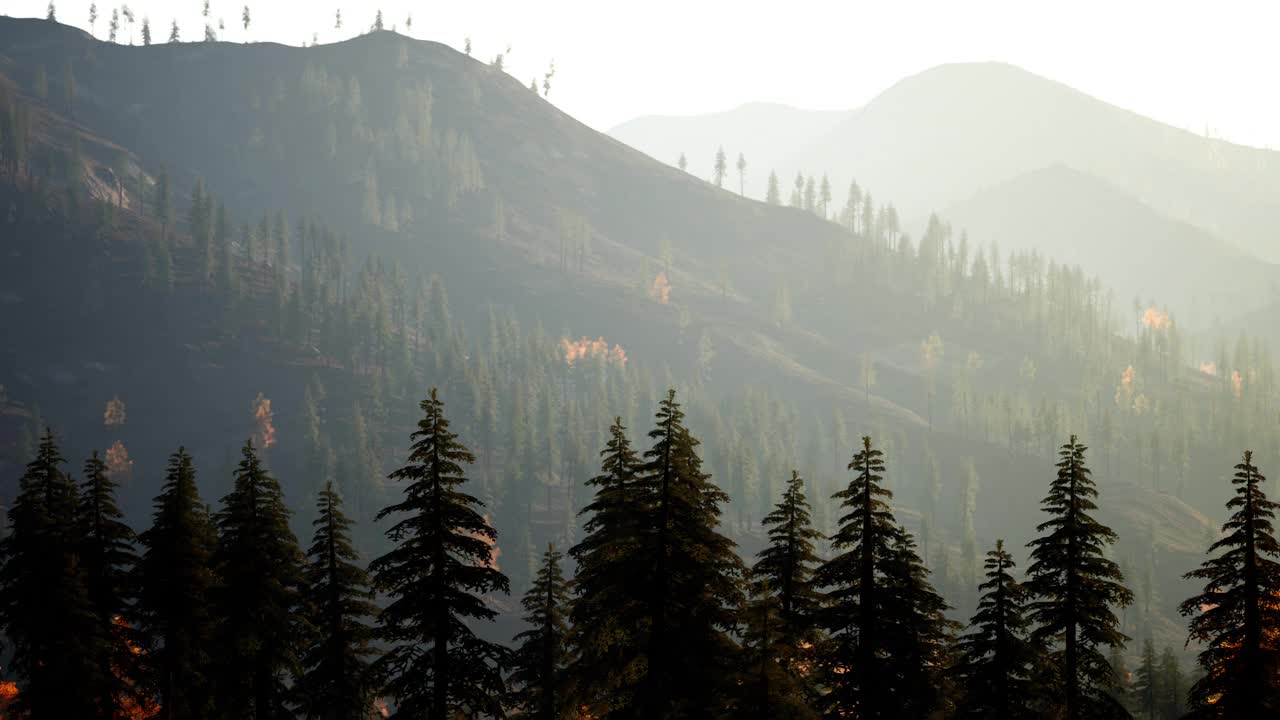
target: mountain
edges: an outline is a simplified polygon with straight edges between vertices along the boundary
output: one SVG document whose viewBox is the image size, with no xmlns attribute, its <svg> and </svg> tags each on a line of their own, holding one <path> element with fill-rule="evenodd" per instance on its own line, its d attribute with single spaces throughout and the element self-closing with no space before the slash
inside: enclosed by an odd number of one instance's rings
<svg viewBox="0 0 1280 720">
<path fill-rule="evenodd" d="M 1239 308 L 1256 307 L 1268 301 L 1280 275 L 1280 268 L 1225 245 L 1198 227 L 1168 218 L 1102 180 L 1063 165 L 1052 165 L 992 186 L 943 211 L 942 216 L 974 237 L 999 244 L 1001 248 L 1022 247 L 1037 251 L 1046 258 L 1091 269 L 1106 287 L 1116 290 L 1116 308 L 1127 318 L 1130 298 L 1141 297 L 1144 310 L 1150 299 L 1166 299 L 1165 307 L 1194 326 L 1207 327 L 1216 318 L 1234 317 Z"/>
<path fill-rule="evenodd" d="M 1280 259 L 1272 231 L 1280 217 L 1280 154 L 1195 135 L 1108 104 L 1069 87 L 1002 63 L 944 65 L 897 83 L 810 148 L 825 153 L 805 156 L 804 164 L 816 168 L 821 159 L 855 173 L 915 213 L 948 206 L 981 188 L 1057 162 L 1100 177 L 1173 219 L 1188 222 L 1261 258 Z"/>
<path fill-rule="evenodd" d="M 678 387 L 712 474 L 734 499 L 724 523 L 747 554 L 760 545 L 759 519 L 794 467 L 808 479 L 821 527 L 829 530 L 839 511 L 826 498 L 845 483 L 848 450 L 865 433 L 888 451 L 896 503 L 910 527 L 931 532 L 938 583 L 956 590 L 972 583 L 946 559 L 1006 537 L 1012 546 L 1029 538 L 1057 445 L 1072 431 L 1097 437 L 1099 475 L 1118 490 L 1110 508 L 1131 557 L 1147 551 L 1139 531 L 1146 507 L 1161 506 L 1161 537 L 1206 537 L 1223 488 L 1191 479 L 1214 476 L 1234 457 L 1241 427 L 1266 439 L 1273 430 L 1243 407 L 1227 423 L 1209 410 L 1224 402 L 1150 334 L 1140 342 L 1115 336 L 1085 275 L 1068 267 L 1030 269 L 1014 283 L 978 271 L 943 228 L 911 245 L 878 230 L 854 233 L 799 209 L 770 206 L 712 186 L 582 125 L 506 74 L 443 45 L 378 31 L 335 45 L 299 48 L 268 44 L 184 43 L 124 48 L 54 23 L 0 18 L 0 222 L 0 386 L 0 500 L 7 500 L 33 434 L 49 423 L 66 439 L 69 458 L 118 443 L 129 451 L 124 502 L 134 522 L 144 522 L 166 453 L 185 444 L 198 461 L 205 500 L 214 503 L 228 488 L 232 453 L 251 432 L 265 442 L 304 530 L 312 493 L 328 477 L 344 487 L 366 550 L 384 542 L 372 516 L 396 490 L 385 474 L 399 463 L 426 387 L 440 386 L 453 424 L 478 454 L 473 477 L 500 534 L 502 561 L 521 587 L 538 547 L 570 541 L 608 422 L 621 416 L 640 443 L 664 388 Z M 1165 579 L 1176 588 L 1191 557 L 1161 541 L 1177 557 Z M 1192 436 L 1187 422 L 1209 418 Z"/>
<path fill-rule="evenodd" d="M 1235 252 L 1273 262 L 1280 261 L 1273 228 L 1280 224 L 1280 154 L 1195 135 L 1103 102 L 1069 87 L 1003 63 L 942 65 L 898 82 L 862 107 L 845 113 L 826 132 L 810 132 L 803 128 L 831 115 L 789 112 L 768 132 L 755 133 L 751 152 L 775 162 L 786 189 L 795 172 L 832 178 L 837 204 L 851 178 L 882 200 L 891 200 L 911 228 L 922 228 L 925 215 L 963 204 L 974 195 L 1058 164 L 1094 177 L 1171 220 L 1198 228 L 1218 247 L 1214 254 Z M 683 146 L 690 157 L 709 158 L 721 141 L 732 156 L 740 150 L 732 142 L 709 139 L 734 137 L 737 112 L 718 115 L 624 124 L 613 134 L 645 151 Z M 1087 272 L 1105 274 L 1107 255 L 1076 255 Z M 1003 246 L 1007 249 L 1043 249 L 1043 242 L 1021 235 Z M 1158 287 L 1159 278 L 1145 274 L 1130 285 Z M 1191 298 L 1168 297 L 1156 299 L 1189 307 Z M 1053 254 L 1074 254 L 1072 247 L 1055 246 Z M 761 162 L 756 164 L 756 182 L 766 174 Z M 986 241 L 974 231 L 972 240 Z"/>
</svg>

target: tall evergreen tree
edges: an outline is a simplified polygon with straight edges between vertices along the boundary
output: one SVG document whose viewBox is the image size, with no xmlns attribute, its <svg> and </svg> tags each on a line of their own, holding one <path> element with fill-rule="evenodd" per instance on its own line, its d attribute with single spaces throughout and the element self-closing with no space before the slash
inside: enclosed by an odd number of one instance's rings
<svg viewBox="0 0 1280 720">
<path fill-rule="evenodd" d="M 251 440 L 244 444 L 231 491 L 222 501 L 222 508 L 215 518 L 219 537 L 213 564 L 223 580 L 215 595 L 219 618 L 216 688 L 219 696 L 218 711 L 227 719 L 249 717 L 265 720 L 293 718 L 289 709 L 290 687 L 300 671 L 300 657 L 307 628 L 300 615 L 303 600 L 304 556 L 289 525 L 290 514 L 278 481 L 267 471 Z"/>
<path fill-rule="evenodd" d="M 99 718 L 115 718 L 123 715 L 127 706 L 136 705 L 138 669 L 134 649 L 143 645 L 140 636 L 126 619 L 135 595 L 132 580 L 138 561 L 135 549 L 136 538 L 132 529 L 125 523 L 115 495 L 118 485 L 110 477 L 105 463 L 95 450 L 85 463 L 77 513 L 79 528 L 79 557 L 84 570 L 87 593 L 94 610 L 101 641 L 97 661 L 98 668 L 110 670 L 100 677 L 107 685 L 97 694 Z"/>
<path fill-rule="evenodd" d="M 1205 582 L 1204 591 L 1186 600 L 1180 607 L 1181 614 L 1191 617 L 1189 638 L 1205 645 L 1198 657 L 1204 675 L 1190 688 L 1189 703 L 1196 717 L 1229 718 L 1275 717 L 1280 714 L 1280 604 L 1276 600 L 1280 595 L 1280 547 L 1275 538 L 1273 524 L 1277 503 L 1268 500 L 1262 489 L 1265 478 L 1252 461 L 1252 451 L 1245 451 L 1232 479 L 1237 493 L 1226 505 L 1233 513 L 1223 527 L 1224 536 L 1210 547 L 1209 552 L 1218 554 L 1184 577 Z"/>
<path fill-rule="evenodd" d="M 730 716 L 741 720 L 816 720 L 818 715 L 810 703 L 812 693 L 803 681 L 803 675 L 787 665 L 794 660 L 796 653 L 795 641 L 782 615 L 782 603 L 779 595 L 772 590 L 767 579 L 757 577 L 752 574 L 750 602 L 746 605 L 737 685 L 728 709 Z"/>
<path fill-rule="evenodd" d="M 1122 646 L 1128 639 L 1121 631 L 1113 608 L 1130 605 L 1134 596 L 1123 584 L 1123 576 L 1117 565 L 1105 556 L 1106 548 L 1117 540 L 1115 532 L 1093 519 L 1097 491 L 1085 461 L 1086 447 L 1073 435 L 1059 452 L 1058 472 L 1041 507 L 1052 517 L 1037 527 L 1040 536 L 1029 543 L 1031 560 L 1026 587 L 1033 597 L 1028 618 L 1037 625 L 1031 636 L 1033 644 L 1049 647 L 1049 662 L 1056 671 L 1066 720 L 1109 715 L 1128 715 L 1106 691 L 1111 681 L 1112 669 L 1100 648 Z"/>
<path fill-rule="evenodd" d="M 781 205 L 780 184 L 776 171 L 771 170 L 770 174 L 768 178 L 766 194 L 766 202 L 771 205 Z"/>
<path fill-rule="evenodd" d="M 1159 669 L 1154 644 L 1149 636 L 1144 639 L 1142 652 L 1136 672 L 1133 690 L 1140 716 L 1149 720 L 1155 720 L 1159 717 L 1160 685 Z"/>
<path fill-rule="evenodd" d="M 138 536 L 143 552 L 138 568 L 138 615 L 141 628 L 154 644 L 145 658 L 159 699 L 162 720 L 203 720 L 213 715 L 213 698 L 210 680 L 211 660 L 209 650 L 216 631 L 210 596 L 217 582 L 212 563 L 217 539 L 212 521 L 198 494 L 195 469 L 190 456 L 181 448 L 170 457 L 166 478 L 160 494 L 155 500 L 152 526 Z"/>
<path fill-rule="evenodd" d="M 1159 720 L 1177 720 L 1183 717 L 1186 707 L 1186 685 L 1180 666 L 1178 658 L 1172 647 L 1166 646 L 1161 655 L 1159 673 L 1159 688 L 1158 711 Z"/>
<path fill-rule="evenodd" d="M 368 720 L 377 686 L 370 658 L 376 653 L 371 643 L 375 634 L 369 621 L 378 613 L 367 572 L 357 563 L 358 555 L 350 539 L 351 522 L 343 512 L 341 496 L 329 481 L 318 495 L 314 539 L 308 551 L 307 606 L 313 631 L 312 642 L 303 659 L 304 672 L 297 686 L 300 710 L 308 720 Z"/>
<path fill-rule="evenodd" d="M 380 511 L 376 517 L 402 516 L 386 533 L 396 546 L 370 564 L 377 588 L 392 598 L 379 617 L 380 635 L 391 647 L 377 664 L 388 679 L 387 691 L 397 700 L 396 717 L 448 720 L 456 713 L 501 715 L 501 701 L 506 692 L 502 673 L 511 663 L 508 649 L 478 637 L 466 620 L 490 621 L 498 614 L 484 602 L 483 594 L 510 592 L 508 579 L 492 565 L 492 546 L 498 535 L 478 510 L 483 503 L 459 489 L 467 480 L 462 465 L 473 463 L 475 458 L 451 430 L 434 387 L 420 406 L 424 414 L 414 434 L 407 465 L 391 473 L 390 479 L 407 482 L 404 499 Z"/>
<path fill-rule="evenodd" d="M 569 551 L 577 566 L 574 582 L 574 599 L 570 611 L 574 664 L 571 672 L 583 700 L 599 713 L 631 706 L 630 680 L 640 672 L 640 656 L 623 618 L 638 619 L 640 583 L 632 572 L 637 562 L 641 539 L 638 512 L 641 495 L 637 477 L 640 460 L 631 447 L 622 418 L 616 418 L 609 430 L 609 440 L 602 452 L 602 472 L 586 483 L 595 489 L 594 499 L 580 511 L 587 518 L 583 525 L 584 538 Z"/>
<path fill-rule="evenodd" d="M 818 641 L 817 612 L 821 605 L 821 596 L 812 585 L 812 575 L 819 562 L 814 545 L 822 536 L 812 525 L 810 507 L 805 495 L 803 478 L 794 469 L 782 497 L 774 508 L 763 520 L 762 525 L 768 529 L 769 544 L 760 552 L 751 573 L 753 594 L 758 598 L 764 596 L 766 588 L 778 598 L 777 611 L 781 625 L 774 629 L 782 637 L 779 642 L 788 648 L 787 654 L 779 659 L 786 668 L 791 669 L 795 661 L 803 661 L 808 649 L 814 646 Z"/>
<path fill-rule="evenodd" d="M 1011 575 L 1015 565 L 1012 557 L 1004 548 L 1002 540 L 998 540 L 995 549 L 988 552 L 985 564 L 985 580 L 978 588 L 982 594 L 968 631 L 958 642 L 957 678 L 965 693 L 957 712 L 957 717 L 1008 720 L 1033 717 L 1031 679 L 1037 653 L 1027 640 L 1028 622 L 1024 616 L 1028 596 L 1026 591 Z"/>
<path fill-rule="evenodd" d="M 533 720 L 563 720 L 579 717 L 569 692 L 567 668 L 569 664 L 568 626 L 566 615 L 570 598 L 568 584 L 559 565 L 563 555 L 550 545 L 531 586 L 521 603 L 526 612 L 524 620 L 530 627 L 516 636 L 515 641 L 518 645 L 514 655 L 514 670 L 509 680 L 514 686 L 512 700 L 521 717 Z"/>
<path fill-rule="evenodd" d="M 648 628 L 644 646 L 647 661 L 641 685 L 641 716 L 654 719 L 711 716 L 722 702 L 725 680 L 731 676 L 735 646 L 729 634 L 736 626 L 736 613 L 743 604 L 741 579 L 743 570 L 732 541 L 718 531 L 721 506 L 729 499 L 702 470 L 697 440 L 684 425 L 684 414 L 672 388 L 661 402 L 656 415 L 656 427 L 648 434 L 653 443 L 638 478 L 642 499 L 637 510 L 643 513 L 641 563 L 635 576 L 644 580 L 642 598 L 646 605 L 643 627 Z"/>
<path fill-rule="evenodd" d="M 20 693 L 11 708 L 17 717 L 44 718 L 105 718 L 101 712 L 109 669 L 97 665 L 105 641 L 87 590 L 86 576 L 78 557 L 77 491 L 73 481 L 63 468 L 64 462 L 52 432 L 47 429 L 34 456 L 19 481 L 18 492 L 9 511 L 9 533 L 0 543 L 0 628 L 14 650 L 9 666 L 17 674 Z"/>
<path fill-rule="evenodd" d="M 862 447 L 847 466 L 855 474 L 847 487 L 834 495 L 847 510 L 831 543 L 837 555 L 816 570 L 813 581 L 819 588 L 828 588 L 825 605 L 819 613 L 820 625 L 828 634 L 819 651 L 820 678 L 830 690 L 823 698 L 824 717 L 893 718 L 924 718 L 941 706 L 942 645 L 950 629 L 943 615 L 946 605 L 931 587 L 908 532 L 896 525 L 888 502 L 893 494 L 881 485 L 885 468 L 882 451 L 873 448 L 870 437 L 864 437 Z"/>
</svg>

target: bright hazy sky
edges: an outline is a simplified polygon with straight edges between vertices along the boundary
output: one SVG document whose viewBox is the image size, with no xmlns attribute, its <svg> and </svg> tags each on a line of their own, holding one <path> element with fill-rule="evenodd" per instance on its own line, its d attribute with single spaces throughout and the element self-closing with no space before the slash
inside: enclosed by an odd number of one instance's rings
<svg viewBox="0 0 1280 720">
<path fill-rule="evenodd" d="M 728 109 L 748 101 L 769 101 L 816 109 L 844 109 L 858 106 L 904 76 L 947 62 L 998 60 L 1012 63 L 1163 122 L 1247 144 L 1280 148 L 1280 93 L 1278 89 L 1280 4 L 1269 0 L 1200 2 L 1131 0 L 984 0 L 923 2 L 919 0 L 769 0 L 457 0 L 356 2 L 252 0 L 249 39 L 301 44 L 317 32 L 321 43 L 347 37 L 371 25 L 377 8 L 402 32 L 409 12 L 413 15 L 412 35 L 461 48 L 465 37 L 472 37 L 475 55 L 487 60 L 510 44 L 509 72 L 526 82 L 554 58 L 558 69 L 550 100 L 586 123 L 604 131 L 627 119 L 646 114 L 693 114 Z M 187 41 L 202 37 L 201 0 L 132 0 L 134 13 L 151 17 L 154 37 L 164 40 L 175 16 Z M 243 1 L 212 0 L 212 16 L 226 19 L 225 40 L 239 41 L 247 37 L 239 22 Z M 58 20 L 87 28 L 90 0 L 57 0 Z M 10 0 L 0 3 L 0 13 L 44 17 L 47 0 Z M 113 0 L 99 0 L 98 36 L 105 39 Z M 334 10 L 342 8 L 343 30 L 334 30 Z"/>
</svg>

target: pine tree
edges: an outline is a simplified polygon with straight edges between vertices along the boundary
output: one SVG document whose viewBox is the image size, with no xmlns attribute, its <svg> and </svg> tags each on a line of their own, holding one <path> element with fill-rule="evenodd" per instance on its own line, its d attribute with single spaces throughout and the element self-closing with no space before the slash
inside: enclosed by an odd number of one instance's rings
<svg viewBox="0 0 1280 720">
<path fill-rule="evenodd" d="M 371 644 L 375 633 L 369 622 L 378 613 L 367 572 L 357 564 L 358 555 L 350 539 L 351 522 L 343 512 L 341 497 L 330 481 L 319 493 L 314 539 L 308 551 L 307 606 L 314 635 L 303 661 L 304 672 L 298 683 L 297 692 L 301 713 L 310 720 L 367 720 L 377 685 L 369 659 L 376 653 Z"/>
<path fill-rule="evenodd" d="M 1113 673 L 1100 647 L 1123 646 L 1128 639 L 1121 631 L 1113 608 L 1131 604 L 1133 595 L 1123 584 L 1123 575 L 1115 563 L 1104 556 L 1106 547 L 1116 541 L 1116 533 L 1092 518 L 1097 492 L 1085 462 L 1086 448 L 1073 436 L 1059 451 L 1058 473 L 1041 507 L 1053 517 L 1036 528 L 1042 535 L 1029 543 L 1031 550 L 1026 587 L 1033 597 L 1028 618 L 1037 625 L 1030 639 L 1038 646 L 1050 646 L 1048 659 L 1058 676 L 1066 720 L 1121 711 L 1106 692 Z"/>
<path fill-rule="evenodd" d="M 85 573 L 86 591 L 94 610 L 100 641 L 97 667 L 111 670 L 101 675 L 106 685 L 97 696 L 99 701 L 98 718 L 114 718 L 123 715 L 128 704 L 136 701 L 137 678 L 139 669 L 134 649 L 142 644 L 139 634 L 125 619 L 135 595 L 132 580 L 138 561 L 134 547 L 136 540 L 133 530 L 125 523 L 115 497 L 117 485 L 109 476 L 106 464 L 95 451 L 85 463 L 77 513 L 80 563 Z"/>
<path fill-rule="evenodd" d="M 574 657 L 573 676 L 584 701 L 606 703 L 598 711 L 603 713 L 609 708 L 627 708 L 632 701 L 628 679 L 637 675 L 641 658 L 624 620 L 638 620 L 640 608 L 637 594 L 640 590 L 639 579 L 631 573 L 637 562 L 641 538 L 637 512 L 641 498 L 637 475 L 640 460 L 631 447 L 621 418 L 616 418 L 609 430 L 610 438 L 602 453 L 602 473 L 586 483 L 595 489 L 594 499 L 579 513 L 588 517 L 583 525 L 584 538 L 569 551 L 577 566 L 574 584 L 574 599 L 570 611 Z"/>
<path fill-rule="evenodd" d="M 1192 686 L 1188 697 L 1195 717 L 1230 718 L 1273 717 L 1280 713 L 1280 606 L 1275 599 L 1280 596 L 1280 548 L 1274 536 L 1273 521 L 1277 504 L 1267 498 L 1261 487 L 1266 479 L 1252 461 L 1252 451 L 1245 451 L 1233 478 L 1237 493 L 1226 505 L 1233 513 L 1223 527 L 1224 536 L 1209 548 L 1210 553 L 1221 552 L 1184 577 L 1205 581 L 1204 591 L 1181 604 L 1180 613 L 1190 617 L 1189 638 L 1206 646 L 1197 657 L 1205 675 Z"/>
<path fill-rule="evenodd" d="M 895 691 L 898 717 L 932 717 L 938 713 L 949 714 L 948 700 L 953 694 L 943 670 L 951 664 L 949 651 L 957 625 L 945 617 L 950 608 L 928 581 L 928 572 L 917 553 L 914 537 L 900 525 L 893 541 L 885 575 L 884 656 L 893 660 L 889 664 Z"/>
<path fill-rule="evenodd" d="M 648 627 L 645 649 L 647 660 L 639 704 L 644 718 L 707 717 L 720 705 L 724 682 L 732 670 L 734 645 L 728 633 L 736 624 L 735 613 L 742 605 L 741 562 L 733 550 L 734 543 L 718 531 L 721 506 L 729 499 L 702 470 L 697 448 L 700 442 L 683 426 L 684 414 L 672 388 L 660 404 L 655 427 L 648 435 L 653 442 L 640 473 L 642 528 L 641 566 L 635 575 L 644 581 L 641 596 L 647 607 L 644 627 Z"/>
<path fill-rule="evenodd" d="M 290 686 L 300 670 L 299 662 L 306 629 L 298 614 L 303 602 L 304 556 L 289 525 L 290 514 L 278 481 L 265 469 L 251 440 L 242 449 L 231 492 L 222 501 L 222 508 L 215 518 L 219 537 L 213 564 L 223 580 L 215 595 L 220 623 L 215 686 L 219 695 L 219 713 L 228 718 L 254 717 L 263 720 L 293 718 L 289 710 Z"/>
<path fill-rule="evenodd" d="M 514 669 L 509 679 L 513 687 L 512 700 L 521 717 L 533 720 L 565 720 L 578 717 L 569 693 L 567 669 L 569 664 L 568 649 L 569 628 L 566 617 L 569 601 L 569 587 L 560 566 L 562 554 L 549 545 L 534 580 L 522 601 L 526 614 L 523 620 L 531 627 L 514 637 L 518 646 L 514 654 Z"/>
<path fill-rule="evenodd" d="M 1159 680 L 1158 716 L 1160 720 L 1177 720 L 1183 717 L 1186 709 L 1186 684 L 1180 667 L 1178 658 L 1172 647 L 1166 646 L 1160 657 Z"/>
<path fill-rule="evenodd" d="M 942 613 L 946 606 L 929 585 L 909 534 L 896 525 L 888 503 L 893 494 L 881 485 L 885 468 L 882 451 L 873 448 L 870 437 L 864 437 L 862 447 L 847 466 L 856 474 L 846 488 L 833 495 L 847 511 L 830 543 L 838 554 L 818 568 L 813 578 L 816 586 L 827 589 L 825 607 L 819 612 L 820 626 L 829 634 L 818 651 L 821 680 L 830 690 L 823 698 L 824 717 L 895 718 L 925 717 L 940 704 L 940 647 L 948 628 Z"/>
<path fill-rule="evenodd" d="M 194 464 L 182 447 L 170 457 L 167 475 L 160 495 L 155 500 L 152 526 L 138 537 L 144 553 L 138 567 L 139 598 L 137 608 L 141 629 L 155 644 L 146 657 L 152 681 L 158 694 L 161 718 L 168 720 L 203 720 L 213 715 L 213 697 L 209 674 L 211 670 L 210 646 L 215 635 L 215 621 L 209 596 L 217 584 L 212 562 L 217 540 L 212 521 L 198 494 Z"/>
<path fill-rule="evenodd" d="M 391 646 L 377 664 L 388 679 L 387 691 L 398 701 L 398 716 L 446 720 L 461 710 L 474 714 L 501 714 L 501 700 L 505 693 L 503 673 L 510 663 L 510 652 L 502 646 L 479 638 L 466 620 L 492 621 L 497 613 L 483 602 L 483 594 L 510 592 L 508 578 L 492 566 L 492 546 L 498 536 L 478 510 L 483 503 L 459 489 L 467 480 L 462 465 L 474 463 L 474 457 L 451 430 L 434 387 L 420 406 L 425 414 L 413 435 L 409 464 L 391 473 L 390 479 L 408 482 L 403 500 L 380 511 L 376 518 L 403 515 L 386 533 L 396 546 L 370 565 L 377 587 L 392 598 L 379 617 L 381 638 Z"/>
<path fill-rule="evenodd" d="M 987 553 L 985 580 L 978 588 L 982 594 L 968 631 L 957 643 L 958 660 L 956 670 L 958 684 L 966 692 L 956 714 L 957 718 L 990 718 L 1004 720 L 1033 717 L 1031 678 L 1037 653 L 1026 637 L 1028 626 L 1024 613 L 1028 598 L 1027 591 L 1010 575 L 1015 566 L 1012 556 L 1004 549 L 1002 540 L 998 540 L 995 549 Z"/>
<path fill-rule="evenodd" d="M 762 524 L 767 529 L 769 544 L 760 552 L 751 572 L 753 592 L 757 598 L 762 597 L 767 586 L 777 598 L 780 624 L 776 631 L 783 637 L 780 641 L 789 645 L 788 654 L 780 658 L 784 667 L 791 671 L 796 660 L 803 661 L 807 649 L 818 642 L 817 616 L 822 600 L 812 583 L 812 575 L 819 562 L 813 543 L 823 537 L 812 525 L 809 504 L 804 493 L 804 481 L 794 469 L 783 495 L 773 510 L 763 519 Z"/>
<path fill-rule="evenodd" d="M 1113 708 L 1109 711 L 1111 717 L 1130 718 L 1129 711 L 1132 700 L 1132 691 L 1131 674 L 1128 670 L 1123 647 L 1118 645 L 1113 645 L 1110 649 L 1107 660 L 1111 673 L 1107 686 L 1108 695 L 1114 702 Z"/>
<path fill-rule="evenodd" d="M 803 681 L 803 676 L 786 666 L 796 657 L 795 641 L 782 615 L 782 603 L 779 595 L 772 590 L 767 579 L 753 575 L 750 585 L 752 596 L 746 607 L 737 685 L 728 709 L 731 717 L 744 720 L 815 720 L 818 716 L 809 703 L 811 692 Z"/>
<path fill-rule="evenodd" d="M 1140 713 L 1140 717 L 1150 720 L 1157 720 L 1159 711 L 1160 691 L 1160 678 L 1154 644 L 1149 635 L 1143 642 L 1142 653 L 1135 676 L 1133 691 Z"/>
<path fill-rule="evenodd" d="M 722 146 L 717 151 L 714 164 L 714 181 L 717 187 L 722 187 L 724 179 L 727 174 L 727 160 L 725 152 Z"/>
<path fill-rule="evenodd" d="M 162 227 L 162 242 L 168 244 L 168 233 L 173 221 L 173 206 L 171 186 L 167 170 L 162 167 L 156 183 L 155 196 L 153 203 L 154 212 Z"/>
<path fill-rule="evenodd" d="M 67 472 L 52 432 L 47 429 L 34 456 L 19 481 L 19 489 L 8 514 L 9 533 L 0 543 L 0 626 L 13 651 L 9 665 L 19 678 L 19 693 L 11 708 L 17 717 L 44 718 L 107 718 L 101 711 L 111 698 L 102 696 L 109 684 L 105 677 L 111 670 L 98 665 L 106 638 L 99 627 L 87 589 L 86 575 L 78 559 L 77 491 Z"/>
<path fill-rule="evenodd" d="M 771 205 L 781 205 L 780 182 L 776 172 L 771 170 L 768 180 L 766 195 L 766 202 Z"/>
</svg>

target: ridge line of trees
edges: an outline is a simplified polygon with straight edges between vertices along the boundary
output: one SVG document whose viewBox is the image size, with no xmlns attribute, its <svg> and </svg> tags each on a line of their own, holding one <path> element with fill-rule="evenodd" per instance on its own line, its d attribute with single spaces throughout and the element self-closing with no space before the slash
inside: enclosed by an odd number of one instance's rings
<svg viewBox="0 0 1280 720">
<path fill-rule="evenodd" d="M 1081 445 L 1074 436 L 1062 446 L 1024 583 L 1002 541 L 987 554 L 978 607 L 964 635 L 931 583 L 911 535 L 893 516 L 883 453 L 865 436 L 849 464 L 851 481 L 834 495 L 844 511 L 826 557 L 819 555 L 803 478 L 794 471 L 777 505 L 763 519 L 769 541 L 749 568 L 718 528 L 726 497 L 705 471 L 673 389 L 660 401 L 645 453 L 633 450 L 620 418 L 610 428 L 582 538 L 567 553 L 576 565 L 571 581 L 554 546 L 548 547 L 522 603 L 527 627 L 509 648 L 479 634 L 511 587 L 496 563 L 498 536 L 466 484 L 475 457 L 452 431 L 435 388 L 425 400 L 406 464 L 388 476 L 403 487 L 403 499 L 382 509 L 390 549 L 363 568 L 353 547 L 339 489 L 330 481 L 318 497 L 313 542 L 305 553 L 292 533 L 281 487 L 252 441 L 244 444 L 231 491 L 216 512 L 201 501 L 192 458 L 181 447 L 172 455 L 150 528 L 135 538 L 114 501 L 116 485 L 96 452 L 85 462 L 83 482 L 73 482 L 51 431 L 44 434 L 9 513 L 10 531 L 0 543 L 0 627 L 13 650 L 14 693 L 5 715 L 21 718 L 366 718 L 379 707 L 398 718 L 513 717 L 536 718 L 1060 718 L 1130 717 L 1127 681 L 1104 650 L 1124 647 L 1115 611 L 1133 600 L 1119 568 L 1105 553 L 1116 534 L 1091 517 L 1097 495 Z M 1204 591 L 1183 603 L 1204 675 L 1187 689 L 1171 651 L 1159 660 L 1149 638 L 1144 644 L 1133 709 L 1150 719 L 1178 717 L 1186 706 L 1198 718 L 1268 718 L 1280 711 L 1280 565 L 1272 525 L 1276 505 L 1260 489 L 1264 479 L 1247 450 L 1234 476 L 1233 514 L 1205 564 L 1187 577 L 1205 581 Z"/>
</svg>

